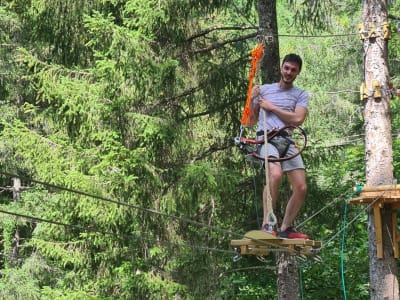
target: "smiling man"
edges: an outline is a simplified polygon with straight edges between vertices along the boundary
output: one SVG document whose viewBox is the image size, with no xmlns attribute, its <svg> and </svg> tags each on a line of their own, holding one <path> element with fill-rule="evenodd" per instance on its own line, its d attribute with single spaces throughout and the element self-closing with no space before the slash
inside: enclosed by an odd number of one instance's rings
<svg viewBox="0 0 400 300">
<path fill-rule="evenodd" d="M 299 126 L 304 123 L 308 110 L 308 96 L 305 91 L 294 86 L 293 83 L 300 73 L 302 66 L 302 59 L 296 54 L 289 54 L 284 57 L 281 67 L 281 78 L 279 82 L 271 84 L 266 84 L 259 86 L 255 86 L 252 91 L 252 114 L 258 116 L 258 129 L 257 134 L 259 137 L 263 136 L 265 130 L 269 131 L 279 129 L 288 125 Z M 289 160 L 278 162 L 268 162 L 270 195 L 272 199 L 272 207 L 276 207 L 279 191 L 279 187 L 281 183 L 283 174 L 286 174 L 291 185 L 292 193 L 287 205 L 282 223 L 278 231 L 278 236 L 285 238 L 302 238 L 307 239 L 308 235 L 294 230 L 293 223 L 300 210 L 305 198 L 307 188 L 305 167 L 301 155 L 298 155 Z M 286 141 L 278 136 L 268 141 L 267 152 L 269 157 L 274 157 L 279 158 L 279 143 Z M 263 221 L 262 230 L 271 232 L 275 235 L 275 231 L 268 227 L 268 204 L 267 206 L 268 193 L 266 185 L 263 192 Z M 289 156 L 298 150 L 291 144 L 287 153 Z M 258 150 L 261 156 L 265 157 L 265 144 Z M 264 115 L 266 115 L 266 123 L 264 120 Z"/>
</svg>

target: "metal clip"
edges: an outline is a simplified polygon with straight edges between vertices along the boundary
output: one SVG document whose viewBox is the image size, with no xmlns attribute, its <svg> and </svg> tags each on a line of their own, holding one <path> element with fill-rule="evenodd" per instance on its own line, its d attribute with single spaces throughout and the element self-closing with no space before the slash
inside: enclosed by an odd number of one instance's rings
<svg viewBox="0 0 400 300">
<path fill-rule="evenodd" d="M 271 35 L 266 35 L 268 36 L 264 36 L 265 43 L 268 44 L 272 43 L 273 41 L 273 36 Z"/>
<path fill-rule="evenodd" d="M 390 24 L 386 21 L 385 20 L 382 24 L 383 38 L 386 40 L 390 39 L 391 37 Z"/>
<path fill-rule="evenodd" d="M 366 36 L 365 27 L 364 29 L 364 24 L 362 23 L 361 22 L 358 26 L 359 36 L 360 40 L 365 40 Z"/>
<path fill-rule="evenodd" d="M 379 80 L 373 80 L 372 82 L 372 86 L 374 91 L 373 96 L 376 99 L 378 99 L 382 97 L 382 94 L 380 88 L 380 84 Z"/>
<path fill-rule="evenodd" d="M 240 260 L 241 258 L 242 260 L 242 257 L 240 253 L 240 251 L 238 254 L 233 257 L 233 261 L 236 262 Z"/>
<path fill-rule="evenodd" d="M 376 28 L 374 24 L 373 23 L 369 23 L 368 38 L 373 39 L 371 38 L 375 38 L 377 37 Z"/>
<path fill-rule="evenodd" d="M 263 256 L 257 255 L 256 258 L 260 261 L 265 263 L 267 261 Z"/>
<path fill-rule="evenodd" d="M 362 82 L 360 86 L 360 100 L 363 101 L 367 100 L 368 98 L 368 94 L 366 84 L 365 82 Z"/>
</svg>

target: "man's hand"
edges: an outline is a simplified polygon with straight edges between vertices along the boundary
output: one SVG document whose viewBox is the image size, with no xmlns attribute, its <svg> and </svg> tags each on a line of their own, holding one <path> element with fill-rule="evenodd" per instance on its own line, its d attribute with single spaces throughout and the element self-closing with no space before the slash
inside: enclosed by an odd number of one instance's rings
<svg viewBox="0 0 400 300">
<path fill-rule="evenodd" d="M 258 85 L 254 86 L 252 89 L 251 98 L 252 100 L 256 98 L 257 97 L 259 97 L 260 93 L 260 86 Z"/>
<path fill-rule="evenodd" d="M 300 106 L 296 106 L 295 110 L 293 111 L 287 111 L 281 108 L 280 108 L 272 103 L 267 99 L 262 99 L 257 103 L 259 103 L 259 107 L 263 109 L 268 112 L 271 112 L 277 116 L 285 123 L 288 125 L 296 126 L 300 126 L 304 121 L 306 117 L 307 113 L 307 108 Z"/>
<path fill-rule="evenodd" d="M 268 112 L 268 111 L 272 111 L 272 110 L 277 107 L 276 106 L 272 104 L 269 100 L 265 99 L 260 99 L 262 100 L 259 100 L 260 107 L 264 109 L 264 110 Z"/>
</svg>

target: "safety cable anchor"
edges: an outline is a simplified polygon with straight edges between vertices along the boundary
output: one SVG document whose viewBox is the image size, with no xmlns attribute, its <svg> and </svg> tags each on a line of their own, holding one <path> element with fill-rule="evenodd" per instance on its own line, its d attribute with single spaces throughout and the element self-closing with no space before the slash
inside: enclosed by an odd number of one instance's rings
<svg viewBox="0 0 400 300">
<path fill-rule="evenodd" d="M 368 25 L 367 26 L 362 23 L 361 22 L 358 26 L 359 38 L 363 41 L 368 38 L 369 39 L 374 39 L 378 37 L 379 36 L 383 37 L 383 39 L 387 40 L 391 38 L 391 33 L 390 26 L 389 22 L 385 20 L 380 25 L 376 25 L 373 23 L 368 23 Z"/>
</svg>

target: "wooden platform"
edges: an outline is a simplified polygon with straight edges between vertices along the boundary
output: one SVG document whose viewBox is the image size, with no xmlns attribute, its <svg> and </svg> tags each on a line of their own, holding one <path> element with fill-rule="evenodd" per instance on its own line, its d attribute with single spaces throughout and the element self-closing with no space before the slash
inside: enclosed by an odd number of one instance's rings
<svg viewBox="0 0 400 300">
<path fill-rule="evenodd" d="M 382 185 L 378 186 L 363 186 L 359 196 L 350 200 L 348 204 L 362 204 L 371 205 L 371 209 L 373 210 L 376 242 L 377 250 L 377 258 L 383 258 L 383 240 L 382 223 L 381 208 L 385 207 L 392 210 L 391 218 L 392 224 L 393 247 L 394 257 L 399 259 L 399 246 L 400 236 L 397 227 L 397 211 L 400 207 L 400 185 Z"/>
<path fill-rule="evenodd" d="M 243 239 L 235 240 L 231 240 L 231 245 L 235 247 L 240 247 L 239 253 L 243 255 L 254 255 L 265 256 L 269 255 L 273 251 L 285 251 L 289 252 L 293 254 L 298 254 L 313 255 L 318 253 L 319 248 L 321 248 L 322 244 L 321 242 L 307 239 L 288 239 L 276 237 L 269 233 L 259 230 L 253 230 L 246 233 Z"/>
</svg>

